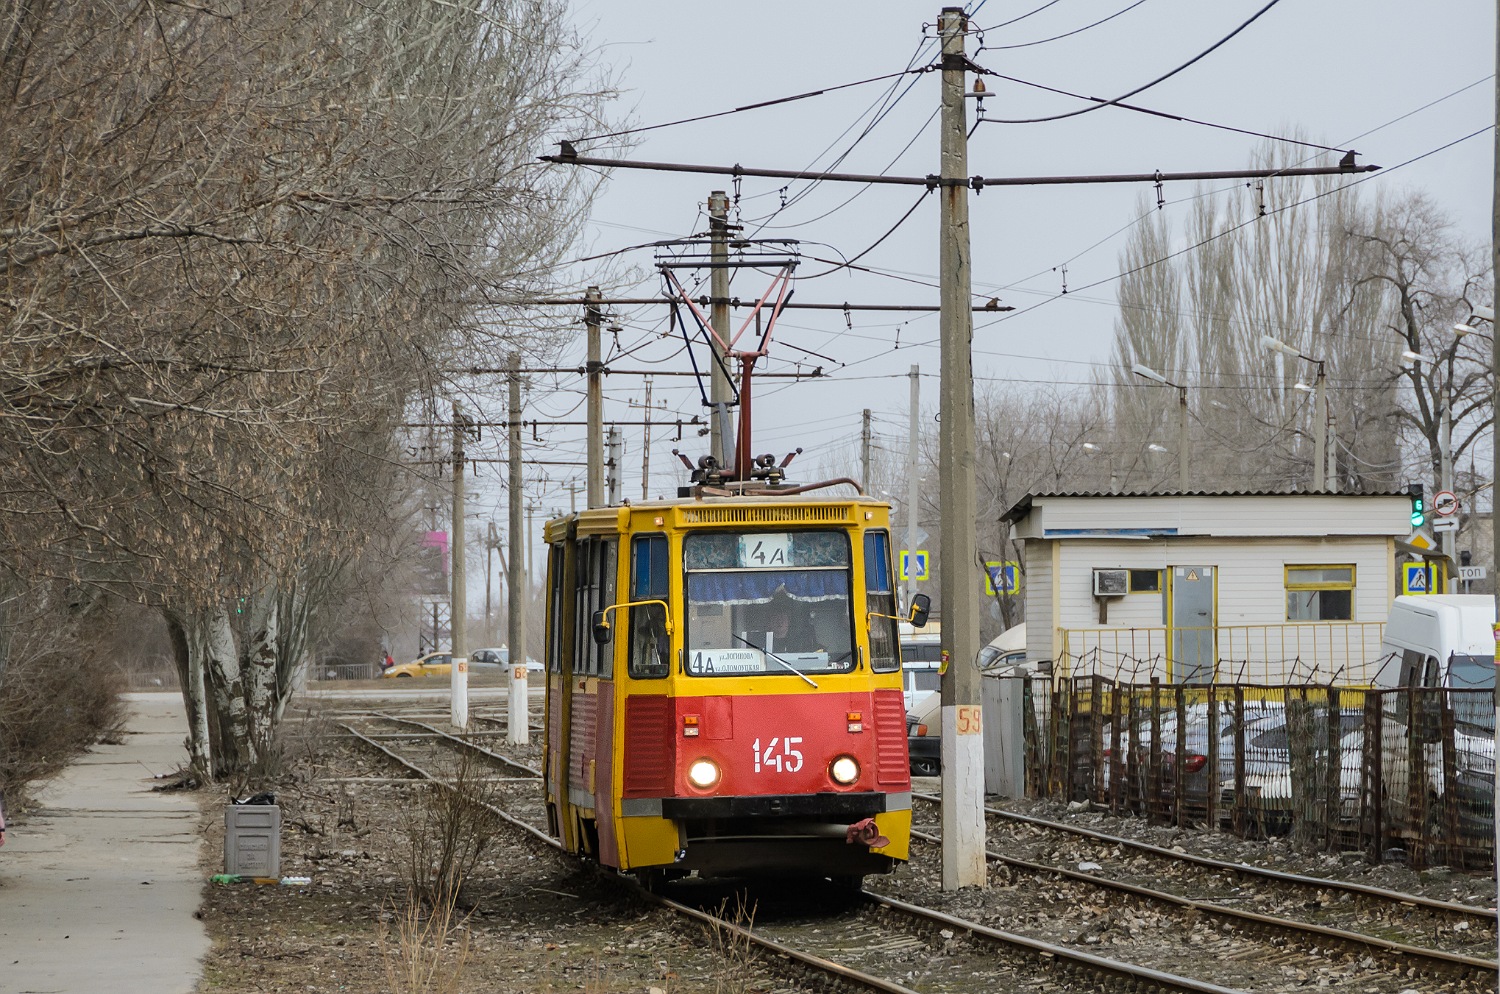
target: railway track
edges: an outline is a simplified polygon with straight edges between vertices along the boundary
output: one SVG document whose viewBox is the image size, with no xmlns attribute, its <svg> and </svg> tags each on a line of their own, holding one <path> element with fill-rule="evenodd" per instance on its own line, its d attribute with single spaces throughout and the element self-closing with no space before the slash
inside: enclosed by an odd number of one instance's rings
<svg viewBox="0 0 1500 994">
<path fill-rule="evenodd" d="M 868 891 L 810 910 L 805 894 L 785 905 L 763 895 L 749 928 L 721 903 L 718 907 L 659 895 L 652 898 L 724 935 L 748 943 L 780 962 L 800 964 L 800 969 L 824 972 L 869 990 L 1027 990 L 1064 981 L 1069 989 L 1177 991 L 1290 990 L 1297 984 L 1225 984 L 1237 971 L 1209 970 L 1206 978 L 1182 977 L 1163 967 L 1124 962 L 1103 944 L 1093 945 L 1077 927 L 1052 928 L 1047 935 L 1025 934 L 984 920 L 984 906 L 1009 902 L 973 901 L 963 914 L 935 910 Z M 1361 990 L 1394 992 L 1409 989 L 1409 972 L 1420 961 L 1423 973 L 1443 977 L 1443 990 L 1482 990 L 1479 974 L 1494 967 L 1478 957 L 1421 959 L 1433 950 L 1391 944 L 1372 953 L 1367 935 L 1354 940 L 1303 929 L 1304 924 L 1264 917 L 1238 919 L 1231 931 L 1217 936 L 1211 959 L 1253 964 L 1252 972 L 1309 973 L 1307 961 L 1341 955 L 1347 963 L 1362 954 L 1368 964 L 1358 969 Z M 555 844 L 538 826 L 544 821 L 535 780 L 540 771 L 499 752 L 495 736 L 457 737 L 439 726 L 437 714 L 362 712 L 344 725 L 350 733 L 418 776 L 436 779 L 428 768 L 439 765 L 438 755 L 461 750 L 504 768 L 505 819 L 555 849 Z M 1167 896 L 1178 912 L 1202 921 L 1218 915 L 1205 901 Z M 1120 904 L 1164 898 L 1124 892 L 1113 901 L 1096 902 L 1104 916 L 1118 913 Z M 1097 890 L 1099 878 L 1074 870 L 1069 885 Z M 1025 872 L 1058 876 L 1062 868 L 1038 864 Z M 1263 936 L 1282 929 L 1282 940 Z M 1349 953 L 1353 941 L 1363 953 Z M 1116 844 L 1103 836 L 1097 844 Z M 1090 901 L 1072 901 L 1085 909 Z"/>
<path fill-rule="evenodd" d="M 1002 867 L 998 884 L 1014 892 L 1013 900 L 989 902 L 979 920 L 1019 931 L 1072 932 L 1074 942 L 1106 947 L 1140 962 L 1176 962 L 1193 953 L 1219 962 L 1207 975 L 1250 990 L 1278 990 L 1304 982 L 1369 991 L 1408 991 L 1412 977 L 1422 976 L 1454 990 L 1492 990 L 1496 968 L 1494 959 L 1474 952 L 1493 949 L 1492 912 L 1338 881 L 1326 881 L 1220 862 L 1081 829 L 1093 848 L 1058 859 L 1057 833 L 1024 846 L 995 831 L 994 823 L 1009 820 L 1009 813 L 988 809 L 992 820 L 987 858 Z M 1073 827 L 1017 815 L 1014 821 L 1037 833 L 1073 832 Z M 939 838 L 916 830 L 913 837 L 936 848 Z M 1050 854 L 1044 861 L 1026 857 L 1039 851 Z M 915 797 L 934 803 L 938 798 L 920 794 Z M 1445 924 L 1433 930 L 1434 914 Z M 907 889 L 897 878 L 896 892 Z"/>
</svg>

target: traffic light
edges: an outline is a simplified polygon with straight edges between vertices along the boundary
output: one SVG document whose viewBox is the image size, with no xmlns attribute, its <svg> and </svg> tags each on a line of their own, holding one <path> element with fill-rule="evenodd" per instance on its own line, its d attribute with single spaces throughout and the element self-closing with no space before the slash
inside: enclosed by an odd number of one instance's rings
<svg viewBox="0 0 1500 994">
<path fill-rule="evenodd" d="M 1426 514 L 1424 494 L 1424 488 L 1419 484 L 1410 484 L 1407 489 L 1411 502 L 1411 511 L 1410 520 L 1413 528 L 1421 527 L 1425 522 Z"/>
</svg>

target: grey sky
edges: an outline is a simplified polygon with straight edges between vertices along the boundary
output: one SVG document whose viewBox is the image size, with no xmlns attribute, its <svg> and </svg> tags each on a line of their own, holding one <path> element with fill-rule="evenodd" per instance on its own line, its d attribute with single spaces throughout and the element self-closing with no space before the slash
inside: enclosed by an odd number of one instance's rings
<svg viewBox="0 0 1500 994">
<path fill-rule="evenodd" d="M 1148 107 L 1262 132 L 1292 132 L 1336 146 L 1465 87 L 1469 89 L 1354 142 L 1362 160 L 1391 168 L 1494 123 L 1495 5 L 1471 1 L 1421 3 L 1284 0 L 1218 51 L 1132 101 Z M 932 28 L 941 5 L 882 0 L 836 4 L 666 2 L 575 2 L 574 16 L 626 91 L 620 108 L 644 126 L 887 74 L 933 61 Z M 975 289 L 1026 311 L 1005 320 L 976 316 L 975 367 L 979 379 L 1084 382 L 1106 361 L 1115 311 L 1113 282 L 1060 297 L 1064 261 L 1070 290 L 1111 279 L 1143 186 L 990 189 L 971 199 Z M 986 31 L 976 62 L 997 73 L 1093 96 L 1115 97 L 1199 54 L 1263 6 L 1264 0 L 1217 3 L 1146 0 L 1107 23 L 1062 40 L 1002 50 L 1067 32 L 1128 8 L 1133 0 L 1061 0 L 1014 24 L 998 26 L 1045 3 L 986 0 L 972 20 Z M 831 380 L 793 385 L 764 381 L 757 411 L 757 452 L 805 446 L 809 460 L 857 441 L 861 407 L 875 409 L 877 431 L 904 438 L 908 366 L 922 365 L 924 403 L 936 403 L 937 316 L 857 314 L 798 312 L 784 318 L 770 369 L 786 369 L 801 346 L 848 362 Z M 1242 168 L 1259 139 L 1107 108 L 1053 124 L 979 125 L 970 144 L 969 173 L 993 176 Z M 637 135 L 632 158 L 786 168 L 832 168 L 892 84 L 872 83 L 795 103 Z M 918 199 L 913 188 L 790 184 L 784 211 L 778 181 L 745 179 L 740 187 L 742 220 L 762 235 L 803 239 L 805 255 L 836 258 L 865 250 Z M 703 201 L 725 178 L 617 170 L 604 188 L 591 224 L 593 253 L 704 229 Z M 931 197 L 864 262 L 901 279 L 843 271 L 799 284 L 799 301 L 936 303 L 937 210 Z M 1370 181 L 1366 190 L 1424 189 L 1475 241 L 1488 240 L 1493 136 L 1484 134 Z M 915 83 L 836 168 L 922 175 L 936 171 L 938 78 L 934 73 L 898 81 Z M 619 365 L 687 369 L 679 340 L 653 340 L 666 327 L 664 308 L 639 308 L 619 313 L 621 349 L 642 348 Z M 991 78 L 986 117 L 1032 117 L 1078 109 L 1081 102 Z M 582 400 L 577 378 L 535 384 L 533 417 L 563 417 Z M 690 379 L 656 380 L 655 396 L 686 417 L 702 411 Z M 652 494 L 670 492 L 680 475 L 659 431 L 652 443 Z M 606 417 L 637 418 L 623 404 L 642 399 L 639 378 L 609 379 Z M 640 497 L 641 432 L 626 431 L 625 496 Z M 566 469 L 554 468 L 538 494 L 544 508 L 567 507 Z M 582 456 L 582 432 L 559 428 L 552 436 L 551 458 Z M 649 250 L 624 256 L 639 271 L 638 296 L 659 290 Z M 1166 210 L 1183 216 L 1192 185 L 1168 185 Z M 748 271 L 736 278 L 736 295 L 759 295 L 767 277 Z M 681 447 L 696 454 L 706 443 L 690 436 Z M 808 259 L 799 276 L 830 268 Z"/>
</svg>

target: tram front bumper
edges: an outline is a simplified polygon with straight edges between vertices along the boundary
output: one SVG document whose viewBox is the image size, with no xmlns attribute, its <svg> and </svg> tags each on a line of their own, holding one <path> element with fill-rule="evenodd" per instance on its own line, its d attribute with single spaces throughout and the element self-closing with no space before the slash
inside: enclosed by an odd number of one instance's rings
<svg viewBox="0 0 1500 994">
<path fill-rule="evenodd" d="M 662 813 L 665 817 L 682 820 L 742 818 L 811 817 L 829 820 L 846 818 L 855 821 L 891 810 L 910 809 L 910 795 L 875 792 L 822 792 L 811 794 L 724 796 L 662 799 Z"/>
</svg>

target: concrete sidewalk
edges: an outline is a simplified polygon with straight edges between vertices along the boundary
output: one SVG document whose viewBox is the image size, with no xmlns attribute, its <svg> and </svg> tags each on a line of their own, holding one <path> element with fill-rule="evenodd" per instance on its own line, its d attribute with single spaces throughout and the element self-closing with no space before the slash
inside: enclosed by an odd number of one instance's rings
<svg viewBox="0 0 1500 994">
<path fill-rule="evenodd" d="M 209 941 L 204 926 L 195 917 L 205 880 L 198 864 L 201 841 L 195 795 L 151 793 L 154 774 L 171 772 L 185 761 L 186 722 L 179 693 L 126 694 L 131 716 L 122 746 L 98 746 L 40 795 L 40 809 L 12 822 L 0 851 L 0 990 L 22 994 L 189 994 L 196 990 Z"/>
</svg>

